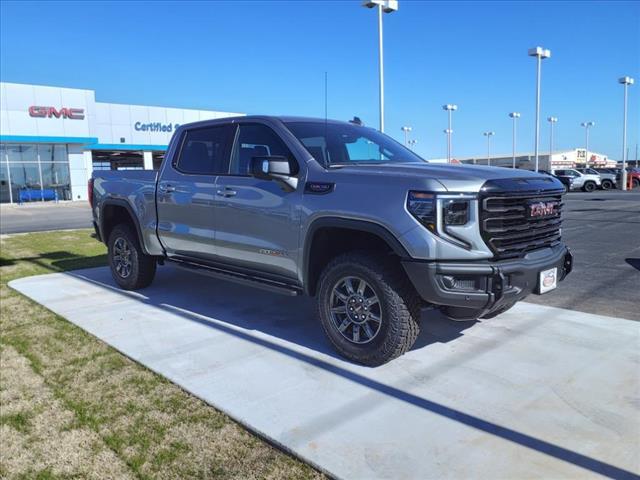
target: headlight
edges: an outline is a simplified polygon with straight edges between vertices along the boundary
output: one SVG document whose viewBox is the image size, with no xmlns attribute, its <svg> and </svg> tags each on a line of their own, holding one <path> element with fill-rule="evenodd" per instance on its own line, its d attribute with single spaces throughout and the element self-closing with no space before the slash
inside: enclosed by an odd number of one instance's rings
<svg viewBox="0 0 640 480">
<path fill-rule="evenodd" d="M 407 210 L 424 226 L 432 232 L 444 238 L 453 243 L 466 248 L 470 248 L 470 243 L 466 237 L 469 227 L 464 227 L 471 221 L 471 211 L 472 201 L 475 197 L 468 194 L 435 193 L 415 191 L 410 191 L 407 198 Z"/>
<path fill-rule="evenodd" d="M 443 208 L 443 215 L 444 225 L 458 226 L 467 224 L 469 220 L 469 201 L 467 200 L 449 199 L 444 201 Z"/>
<path fill-rule="evenodd" d="M 414 191 L 410 191 L 407 200 L 407 209 L 417 220 L 431 231 L 435 232 L 437 220 L 436 215 L 436 195 L 432 193 Z"/>
</svg>

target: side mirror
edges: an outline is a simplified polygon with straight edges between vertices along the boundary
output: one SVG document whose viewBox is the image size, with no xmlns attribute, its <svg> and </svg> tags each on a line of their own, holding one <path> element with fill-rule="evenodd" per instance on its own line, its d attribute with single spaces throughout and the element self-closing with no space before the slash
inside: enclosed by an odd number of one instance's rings
<svg viewBox="0 0 640 480">
<path fill-rule="evenodd" d="M 291 170 L 289 160 L 283 156 L 256 156 L 251 158 L 251 164 L 250 171 L 253 176 L 263 179 L 273 179 L 279 176 L 291 176 Z"/>
<path fill-rule="evenodd" d="M 297 187 L 297 178 L 291 176 L 292 173 L 290 161 L 287 157 L 274 155 L 272 156 L 256 156 L 251 158 L 250 167 L 250 172 L 252 176 L 264 180 L 274 180 L 280 183 L 285 190 L 292 191 Z"/>
</svg>

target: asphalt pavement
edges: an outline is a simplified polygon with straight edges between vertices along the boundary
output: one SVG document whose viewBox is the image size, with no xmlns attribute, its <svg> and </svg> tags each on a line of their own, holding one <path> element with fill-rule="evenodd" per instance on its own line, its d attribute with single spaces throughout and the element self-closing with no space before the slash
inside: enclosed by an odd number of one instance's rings
<svg viewBox="0 0 640 480">
<path fill-rule="evenodd" d="M 75 202 L 53 203 L 42 203 L 19 205 L 14 205 L 3 204 L 0 208 L 0 234 L 19 233 L 42 231 L 87 228 L 92 227 L 91 210 L 88 202 L 76 201 Z"/>
<path fill-rule="evenodd" d="M 574 270 L 555 290 L 541 296 L 531 295 L 525 301 L 583 312 L 640 320 L 640 192 L 615 191 L 587 193 L 580 192 L 570 193 L 565 197 L 564 218 L 562 233 L 564 240 L 574 255 Z"/>
</svg>

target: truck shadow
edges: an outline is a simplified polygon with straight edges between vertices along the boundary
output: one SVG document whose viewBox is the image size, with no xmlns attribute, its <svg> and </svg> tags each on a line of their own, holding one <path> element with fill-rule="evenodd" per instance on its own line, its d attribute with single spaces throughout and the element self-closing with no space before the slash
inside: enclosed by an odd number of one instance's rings
<svg viewBox="0 0 640 480">
<path fill-rule="evenodd" d="M 169 266 L 159 268 L 152 286 L 138 292 L 146 297 L 146 303 L 162 308 L 178 311 L 185 311 L 197 316 L 209 318 L 251 331 L 257 331 L 316 351 L 340 359 L 329 343 L 317 318 L 314 299 L 305 296 L 288 297 L 245 286 L 201 276 Z M 436 309 L 423 309 L 421 319 L 421 332 L 412 350 L 424 348 L 435 343 L 446 343 L 461 337 L 466 330 L 478 322 L 458 322 L 449 320 Z M 107 268 L 88 270 L 70 274 L 122 292 L 111 278 Z"/>
</svg>

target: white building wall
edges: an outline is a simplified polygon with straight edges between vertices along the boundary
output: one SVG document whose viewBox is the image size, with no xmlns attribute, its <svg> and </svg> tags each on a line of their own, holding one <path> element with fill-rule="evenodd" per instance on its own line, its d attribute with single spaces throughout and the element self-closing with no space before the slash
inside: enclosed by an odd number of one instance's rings
<svg viewBox="0 0 640 480">
<path fill-rule="evenodd" d="M 23 136 L 44 136 L 67 137 L 92 137 L 91 126 L 94 120 L 95 102 L 95 95 L 93 91 L 86 90 L 8 83 L 2 82 L 0 86 L 1 92 L 0 98 L 1 102 L 0 109 L 2 113 L 0 128 L 0 135 Z M 29 115 L 29 106 L 49 106 L 59 109 L 63 107 L 84 109 L 85 119 L 45 118 L 34 118 Z"/>
<path fill-rule="evenodd" d="M 152 152 L 150 151 L 144 151 L 143 154 L 143 161 L 144 169 L 147 170 L 153 170 L 153 159 Z"/>
<path fill-rule="evenodd" d="M 168 144 L 176 128 L 182 124 L 202 120 L 244 115 L 239 113 L 182 109 L 163 107 L 117 104 L 97 102 L 96 107 L 96 131 L 100 144 L 141 145 L 164 146 Z"/>
<path fill-rule="evenodd" d="M 85 153 L 81 145 L 68 145 L 68 152 L 72 201 L 73 200 L 87 200 L 87 183 L 92 171 L 87 169 Z"/>
</svg>

